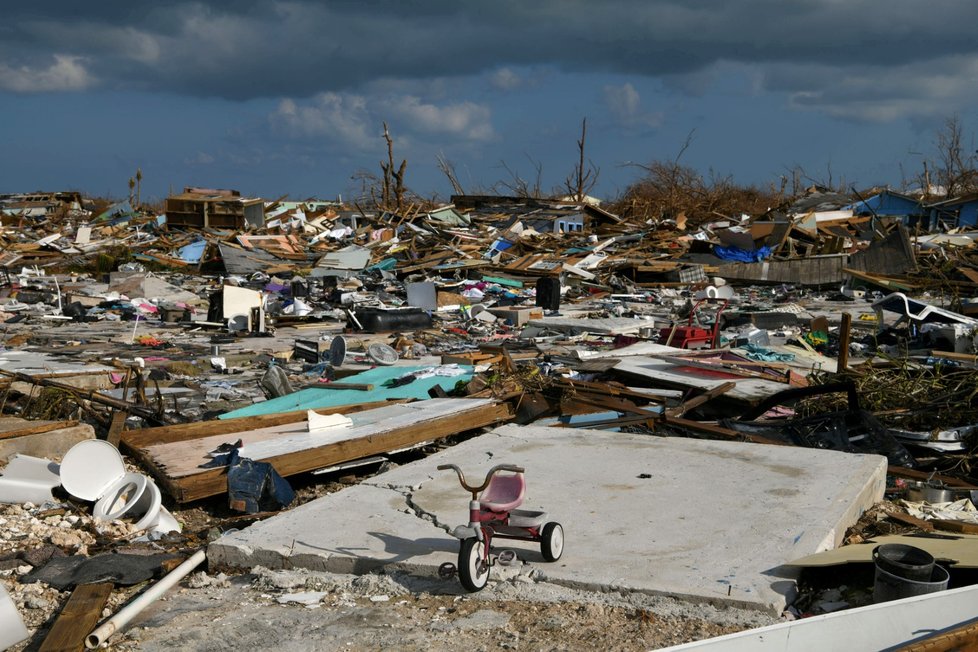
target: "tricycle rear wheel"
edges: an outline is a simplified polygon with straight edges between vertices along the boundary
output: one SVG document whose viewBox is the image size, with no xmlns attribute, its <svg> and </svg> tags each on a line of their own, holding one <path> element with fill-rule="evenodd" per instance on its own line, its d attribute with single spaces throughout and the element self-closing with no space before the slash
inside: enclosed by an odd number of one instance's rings
<svg viewBox="0 0 978 652">
<path fill-rule="evenodd" d="M 487 584 L 490 570 L 487 559 L 485 543 L 474 537 L 470 537 L 461 541 L 458 560 L 458 570 L 460 582 L 466 590 L 473 592 L 481 590 Z"/>
<path fill-rule="evenodd" d="M 562 526 L 556 522 L 549 522 L 544 527 L 541 534 L 541 553 L 545 560 L 549 562 L 555 562 L 561 557 L 564 544 L 564 538 Z"/>
</svg>

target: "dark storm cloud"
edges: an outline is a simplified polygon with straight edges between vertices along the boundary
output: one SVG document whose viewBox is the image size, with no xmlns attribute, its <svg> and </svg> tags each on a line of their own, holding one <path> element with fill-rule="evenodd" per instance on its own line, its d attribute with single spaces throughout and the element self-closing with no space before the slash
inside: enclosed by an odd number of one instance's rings
<svg viewBox="0 0 978 652">
<path fill-rule="evenodd" d="M 976 46 L 973 31 L 978 2 L 931 2 L 924 9 L 917 0 L 859 1 L 834 0 L 790 2 L 764 0 L 671 2 L 628 0 L 604 2 L 554 0 L 477 2 L 405 2 L 401 1 L 279 2 L 253 0 L 241 2 L 177 2 L 144 7 L 135 2 L 64 2 L 20 3 L 6 5 L 0 59 L 6 71 L 48 71 L 56 62 L 54 55 L 68 58 L 84 68 L 90 79 L 110 87 L 140 87 L 203 96 L 217 95 L 237 99 L 265 96 L 308 96 L 320 91 L 348 89 L 379 77 L 419 78 L 484 72 L 501 66 L 546 64 L 570 71 L 598 71 L 647 75 L 680 74 L 696 71 L 720 61 L 760 64 L 817 65 L 844 68 L 854 64 L 890 67 L 951 56 L 974 56 Z"/>
</svg>

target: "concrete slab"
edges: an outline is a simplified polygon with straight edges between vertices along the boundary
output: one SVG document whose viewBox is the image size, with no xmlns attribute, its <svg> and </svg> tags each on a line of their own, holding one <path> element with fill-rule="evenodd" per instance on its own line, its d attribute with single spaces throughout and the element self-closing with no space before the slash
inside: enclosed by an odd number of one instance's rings
<svg viewBox="0 0 978 652">
<path fill-rule="evenodd" d="M 846 528 L 884 495 L 886 458 L 799 448 L 667 438 L 597 431 L 508 425 L 419 461 L 377 476 L 368 482 L 322 498 L 217 540 L 208 550 L 211 564 L 236 566 L 299 567 L 336 572 L 365 572 L 385 565 L 433 576 L 441 563 L 456 560 L 458 544 L 446 531 L 467 520 L 467 497 L 452 473 L 435 471 L 438 464 L 456 463 L 477 480 L 495 463 L 516 463 L 525 466 L 528 488 L 524 509 L 544 509 L 565 527 L 566 547 L 561 560 L 546 564 L 537 545 L 498 539 L 493 551 L 513 548 L 520 560 L 509 567 L 494 566 L 490 580 L 522 576 L 578 588 L 652 593 L 779 612 L 793 596 L 798 569 L 784 566 L 788 561 L 839 545 Z"/>
</svg>

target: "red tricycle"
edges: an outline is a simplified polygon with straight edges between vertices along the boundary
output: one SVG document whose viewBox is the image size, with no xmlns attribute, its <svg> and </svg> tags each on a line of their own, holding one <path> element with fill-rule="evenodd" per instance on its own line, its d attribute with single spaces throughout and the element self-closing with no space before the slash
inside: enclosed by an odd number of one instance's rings
<svg viewBox="0 0 978 652">
<path fill-rule="evenodd" d="M 562 526 L 556 522 L 548 522 L 546 512 L 515 509 L 522 504 L 526 488 L 523 468 L 508 464 L 497 465 L 489 470 L 483 483 L 477 487 L 468 485 L 460 468 L 453 464 L 438 465 L 438 470 L 455 470 L 462 488 L 471 493 L 469 524 L 455 527 L 451 535 L 460 539 L 457 570 L 461 584 L 469 591 L 479 591 L 487 584 L 491 565 L 490 548 L 493 537 L 538 542 L 545 561 L 554 562 L 561 558 L 564 542 Z M 439 571 L 444 576 L 450 576 L 455 570 L 446 562 Z M 500 471 L 510 472 L 503 476 Z"/>
</svg>

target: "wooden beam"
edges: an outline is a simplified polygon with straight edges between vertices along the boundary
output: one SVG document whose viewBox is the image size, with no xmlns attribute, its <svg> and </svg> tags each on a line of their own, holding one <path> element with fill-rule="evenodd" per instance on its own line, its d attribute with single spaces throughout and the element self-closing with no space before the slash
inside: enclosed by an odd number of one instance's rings
<svg viewBox="0 0 978 652">
<path fill-rule="evenodd" d="M 837 371 L 840 373 L 848 367 L 849 346 L 852 320 L 852 315 L 848 312 L 843 312 L 842 317 L 839 334 L 839 349 L 837 367 Z"/>
<path fill-rule="evenodd" d="M 0 432 L 0 440 L 10 439 L 35 434 L 40 434 L 60 429 L 73 427 L 78 425 L 80 421 L 74 420 L 62 421 L 21 428 L 4 432 Z"/>
<path fill-rule="evenodd" d="M 114 411 L 111 422 L 105 440 L 117 447 L 119 447 L 121 436 L 125 428 L 127 418 L 127 414 L 122 411 Z"/>
<path fill-rule="evenodd" d="M 892 465 L 888 465 L 887 473 L 894 476 L 917 480 L 928 481 L 932 480 L 940 482 L 949 487 L 961 489 L 974 490 L 978 489 L 978 486 L 975 486 L 956 478 Z"/>
<path fill-rule="evenodd" d="M 600 383 L 575 380 L 560 377 L 556 379 L 558 385 L 591 393 L 602 394 L 612 396 L 620 396 L 635 399 L 640 399 L 650 402 L 663 402 L 663 398 L 607 383 Z"/>
<path fill-rule="evenodd" d="M 730 391 L 736 387 L 736 382 L 727 382 L 711 389 L 675 407 L 666 409 L 664 414 L 670 417 L 681 417 L 687 412 L 717 397 Z"/>
<path fill-rule="evenodd" d="M 124 433 L 121 441 L 125 449 L 130 450 L 156 445 L 191 440 L 213 435 L 241 432 L 267 427 L 301 422 L 307 420 L 307 410 L 249 417 L 244 417 L 222 420 L 214 420 L 127 431 Z M 347 414 L 404 402 L 403 399 L 393 401 L 379 401 L 312 410 L 318 414 L 324 415 L 335 414 Z"/>
<path fill-rule="evenodd" d="M 85 648 L 85 639 L 92 631 L 100 619 L 104 607 L 115 586 L 110 581 L 92 584 L 81 584 L 76 587 L 38 650 L 42 652 L 82 652 Z"/>
<path fill-rule="evenodd" d="M 978 534 L 978 524 L 952 520 L 934 519 L 933 524 L 935 529 L 944 531 L 968 534 Z"/>
<path fill-rule="evenodd" d="M 898 652 L 978 652 L 978 621 L 973 620 L 948 631 L 945 631 L 898 648 Z"/>
<path fill-rule="evenodd" d="M 774 445 L 791 445 L 778 441 L 769 439 L 759 436 L 741 432 L 723 427 L 716 424 L 685 419 L 678 417 L 671 417 L 664 415 L 660 423 L 676 426 L 697 432 L 717 436 L 722 438 L 755 443 Z"/>
</svg>

